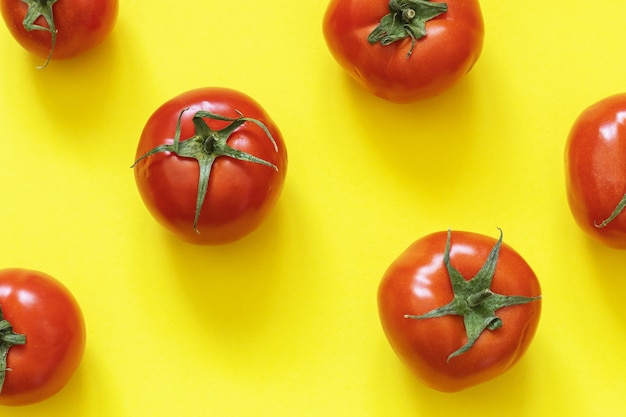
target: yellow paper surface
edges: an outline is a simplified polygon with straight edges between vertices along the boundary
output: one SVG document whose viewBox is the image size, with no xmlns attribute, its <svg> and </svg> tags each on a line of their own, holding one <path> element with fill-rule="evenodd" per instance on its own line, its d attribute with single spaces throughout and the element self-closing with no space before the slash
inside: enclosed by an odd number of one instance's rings
<svg viewBox="0 0 626 417">
<path fill-rule="evenodd" d="M 328 52 L 320 29 L 326 2 L 253 1 L 211 2 L 121 2 L 118 22 L 111 36 L 95 50 L 69 61 L 53 61 L 44 71 L 34 68 L 42 62 L 21 49 L 3 25 L 0 31 L 0 231 L 0 267 L 36 268 L 57 277 L 74 293 L 85 313 L 89 338 L 84 361 L 66 388 L 49 400 L 29 407 L 0 409 L 2 417 L 33 416 L 285 416 L 432 417 L 458 415 L 506 416 L 625 416 L 626 254 L 594 243 L 578 229 L 568 210 L 564 187 L 563 147 L 570 127 L 579 113 L 593 102 L 626 89 L 626 1 L 595 4 L 580 0 L 557 0 L 550 2 L 484 1 L 485 45 L 479 62 L 458 86 L 438 97 L 410 105 L 393 105 L 368 94 L 347 77 Z M 543 314 L 535 340 L 523 360 L 501 377 L 461 393 L 443 394 L 424 387 L 409 374 L 389 347 L 378 321 L 375 290 L 387 266 L 415 239 L 439 230 L 468 230 L 496 237 L 502 227 L 505 241 L 520 252 L 537 273 L 543 288 Z M 138 194 L 130 167 L 144 122 L 161 103 L 187 90 L 208 85 L 235 88 L 259 100 L 281 129 L 290 155 L 287 182 L 278 205 L 260 229 L 237 243 L 219 247 L 197 247 L 178 241 L 151 219 Z"/>
</svg>

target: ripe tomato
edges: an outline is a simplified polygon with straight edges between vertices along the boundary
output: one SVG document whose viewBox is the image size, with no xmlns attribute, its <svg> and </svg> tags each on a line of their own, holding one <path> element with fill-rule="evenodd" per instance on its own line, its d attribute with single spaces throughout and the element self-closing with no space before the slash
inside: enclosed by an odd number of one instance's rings
<svg viewBox="0 0 626 417">
<path fill-rule="evenodd" d="M 585 109 L 575 121 L 567 139 L 565 150 L 566 188 L 569 206 L 575 220 L 582 230 L 598 241 L 608 246 L 626 250 L 626 216 L 623 212 L 626 202 L 626 94 L 618 94 L 604 99 Z"/>
<path fill-rule="evenodd" d="M 22 47 L 32 53 L 48 60 L 52 58 L 68 58 L 76 56 L 96 46 L 110 33 L 115 23 L 118 12 L 118 0 L 0 0 L 0 11 L 10 32 Z"/>
<path fill-rule="evenodd" d="M 384 331 L 395 352 L 414 374 L 426 385 L 443 392 L 454 392 L 486 381 L 504 372 L 517 362 L 527 349 L 535 333 L 540 315 L 540 286 L 533 271 L 520 255 L 502 241 L 502 233 L 499 240 L 473 233 L 448 231 L 431 234 L 416 241 L 390 265 L 379 286 L 378 295 L 379 314 Z"/>
<path fill-rule="evenodd" d="M 203 88 L 186 92 L 168 101 L 155 111 L 146 123 L 138 145 L 134 168 L 136 183 L 143 201 L 156 220 L 183 240 L 198 244 L 219 244 L 234 241 L 246 235 L 259 226 L 275 204 L 282 190 L 287 166 L 287 153 L 282 137 L 277 127 L 260 105 L 248 96 L 234 90 L 221 88 Z"/>
<path fill-rule="evenodd" d="M 339 64 L 359 83 L 372 93 L 393 102 L 404 103 L 434 96 L 450 88 L 472 68 L 481 53 L 484 35 L 484 25 L 478 0 L 448 0 L 444 3 L 438 0 L 331 0 L 323 21 L 323 32 L 330 51 Z"/>
<path fill-rule="evenodd" d="M 20 269 L 6 269 L 0 271 L 0 405 L 26 405 L 46 399 L 61 390 L 69 380 L 81 362 L 85 346 L 85 327 L 82 313 L 74 297 L 60 282 L 49 276 L 40 272 Z"/>
</svg>

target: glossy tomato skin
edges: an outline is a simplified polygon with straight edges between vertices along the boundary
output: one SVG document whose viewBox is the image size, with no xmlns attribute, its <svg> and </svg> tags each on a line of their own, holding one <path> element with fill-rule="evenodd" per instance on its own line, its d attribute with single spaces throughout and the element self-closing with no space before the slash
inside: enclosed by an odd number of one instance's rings
<svg viewBox="0 0 626 417">
<path fill-rule="evenodd" d="M 331 0 L 323 20 L 323 30 L 326 42 L 332 55 L 351 77 L 373 94 L 393 102 L 406 103 L 435 96 L 447 90 L 457 83 L 474 65 L 481 53 L 484 35 L 484 24 L 478 0 L 447 0 L 448 12 L 426 22 L 427 35 L 417 41 L 411 55 L 407 60 L 407 54 L 411 47 L 411 39 L 407 38 L 384 47 L 379 43 L 372 45 L 367 40 L 368 34 L 375 28 L 382 17 L 389 12 L 387 0 Z"/>
<path fill-rule="evenodd" d="M 0 405 L 26 405 L 45 400 L 63 388 L 75 372 L 81 362 L 85 347 L 86 335 L 84 319 L 80 307 L 71 293 L 57 280 L 42 272 L 20 269 L 0 269 L 0 304 L 4 318 L 11 323 L 15 332 L 26 336 L 26 344 L 13 346 L 9 349 L 6 366 L 12 370 L 7 372 L 0 396 Z"/>
<path fill-rule="evenodd" d="M 52 6 L 54 19 L 57 31 L 57 39 L 52 58 L 57 59 L 71 58 L 81 54 L 101 43 L 113 29 L 118 15 L 118 0 L 59 0 Z M 0 11 L 11 34 L 24 49 L 42 58 L 47 58 L 50 52 L 52 39 L 50 32 L 39 30 L 27 31 L 22 24 L 28 9 L 28 5 L 21 0 L 0 0 Z M 38 25 L 49 27 L 41 16 L 35 21 Z"/>
<path fill-rule="evenodd" d="M 404 315 L 421 315 L 450 302 L 454 298 L 449 276 L 443 261 L 447 232 L 438 232 L 417 240 L 392 263 L 384 275 L 378 290 L 378 302 L 379 314 L 383 329 L 394 351 L 417 378 L 430 387 L 443 392 L 455 392 L 487 381 L 503 373 L 518 361 L 527 349 L 536 331 L 540 317 L 541 305 L 540 301 L 498 309 L 496 314 L 503 322 L 502 327 L 496 330 L 483 332 L 474 345 L 465 353 L 447 360 L 449 355 L 463 345 L 467 340 L 462 316 L 449 316 L 419 320 L 405 318 Z M 536 276 L 524 259 L 508 245 L 502 244 L 491 287 L 495 293 L 536 297 L 542 293 Z M 480 269 L 496 241 L 492 238 L 471 232 L 452 232 L 450 262 L 466 279 L 471 279 Z"/>
<path fill-rule="evenodd" d="M 595 227 L 610 216 L 626 192 L 626 94 L 618 94 L 604 99 L 590 106 L 581 113 L 574 123 L 568 136 L 565 149 L 565 173 L 568 202 L 573 216 L 580 228 L 590 236 L 603 244 L 613 248 L 626 249 L 626 214 L 622 213 L 604 227 Z"/>
<path fill-rule="evenodd" d="M 278 147 L 277 152 L 267 136 L 259 126 L 248 122 L 239 127 L 229 138 L 227 143 L 234 148 L 256 156 L 275 165 L 277 170 L 266 166 L 219 156 L 212 167 L 207 193 L 197 225 L 198 233 L 193 228 L 199 173 L 198 163 L 195 159 L 183 158 L 168 152 L 155 154 L 140 161 L 134 168 L 137 187 L 146 206 L 156 220 L 184 241 L 196 244 L 223 244 L 237 240 L 247 235 L 260 225 L 275 205 L 282 191 L 287 168 L 287 153 L 281 133 L 270 117 L 256 101 L 239 91 L 224 88 L 208 87 L 188 91 L 168 101 L 155 111 L 147 122 L 141 135 L 136 154 L 137 158 L 159 145 L 173 143 L 179 113 L 186 108 L 181 121 L 181 141 L 194 135 L 193 115 L 200 109 L 233 118 L 240 116 L 239 112 L 246 117 L 254 118 L 265 124 L 271 133 Z M 205 119 L 211 129 L 216 130 L 224 128 L 227 122 Z"/>
</svg>

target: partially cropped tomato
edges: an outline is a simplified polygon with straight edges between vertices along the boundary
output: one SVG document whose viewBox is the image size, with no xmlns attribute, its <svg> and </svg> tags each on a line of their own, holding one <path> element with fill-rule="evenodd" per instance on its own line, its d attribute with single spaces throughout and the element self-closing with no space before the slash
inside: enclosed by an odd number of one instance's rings
<svg viewBox="0 0 626 417">
<path fill-rule="evenodd" d="M 14 38 L 27 50 L 32 53 L 48 60 L 52 58 L 68 58 L 76 56 L 94 47 L 104 40 L 114 27 L 118 12 L 118 0 L 0 0 L 0 10 L 7 26 Z"/>
<path fill-rule="evenodd" d="M 260 225 L 274 206 L 282 190 L 287 168 L 287 153 L 280 131 L 262 107 L 250 97 L 238 91 L 222 88 L 201 88 L 184 93 L 168 101 L 155 111 L 146 123 L 138 145 L 134 168 L 136 183 L 145 204 L 156 220 L 183 240 L 197 244 L 220 244 L 235 241 L 250 233 Z"/>
<path fill-rule="evenodd" d="M 537 329 L 541 309 L 539 281 L 533 271 L 521 256 L 502 241 L 502 233 L 498 240 L 471 232 L 449 232 L 433 233 L 416 241 L 391 264 L 381 281 L 378 292 L 379 313 L 383 329 L 393 349 L 418 379 L 431 388 L 445 392 L 458 391 L 494 378 L 507 370 L 518 361 L 527 349 Z"/>
<path fill-rule="evenodd" d="M 85 326 L 81 309 L 73 296 L 66 287 L 49 275 L 36 271 L 20 269 L 0 269 L 0 405 L 25 405 L 41 401 L 53 395 L 63 388 L 70 379 L 81 362 L 85 347 Z"/>
<path fill-rule="evenodd" d="M 565 151 L 565 168 L 566 188 L 569 206 L 575 220 L 582 230 L 601 243 L 613 248 L 626 249 L 626 215 L 623 211 L 626 206 L 626 94 L 618 94 L 606 98 L 592 105 L 583 111 L 574 123 L 567 139 Z"/>
<path fill-rule="evenodd" d="M 482 49 L 484 34 L 484 25 L 478 0 L 344 0 L 331 0 L 323 22 L 323 32 L 330 51 L 338 63 L 359 83 L 372 93 L 393 102 L 404 103 L 435 96 L 455 85 L 473 66 L 478 59 Z"/>
</svg>

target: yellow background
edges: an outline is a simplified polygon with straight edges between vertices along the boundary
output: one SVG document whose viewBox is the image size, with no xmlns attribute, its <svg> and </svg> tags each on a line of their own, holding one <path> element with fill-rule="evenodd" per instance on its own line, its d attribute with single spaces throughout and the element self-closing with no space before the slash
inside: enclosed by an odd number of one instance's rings
<svg viewBox="0 0 626 417">
<path fill-rule="evenodd" d="M 22 50 L 3 25 L 0 31 L 0 240 L 1 266 L 41 269 L 68 285 L 83 308 L 88 328 L 88 344 L 82 365 L 65 389 L 49 400 L 29 407 L 0 409 L 1 416 L 320 416 L 399 417 L 469 415 L 548 416 L 625 416 L 626 253 L 596 245 L 577 228 L 567 208 L 563 175 L 563 147 L 573 119 L 592 102 L 626 89 L 626 2 L 613 0 L 599 4 L 581 0 L 527 1 L 482 1 L 486 35 L 482 56 L 470 74 L 455 88 L 436 98 L 410 105 L 393 105 L 367 94 L 352 82 L 329 55 L 320 30 L 326 1 L 142 2 L 121 0 L 118 24 L 103 45 L 77 59 L 52 62 L 45 71 L 34 68 L 43 61 Z M 497 237 L 497 226 L 504 230 L 504 240 L 522 254 L 536 272 L 544 288 L 543 314 L 535 340 L 521 362 L 501 377 L 457 394 L 442 394 L 424 387 L 411 376 L 391 350 L 379 326 L 375 296 L 378 283 L 389 263 L 417 238 L 440 229 L 469 230 Z M 164 100 L 202 85 L 239 88 L 259 101 L 282 129 L 290 159 L 286 185 L 278 205 L 259 230 L 237 243 L 220 247 L 197 247 L 176 241 L 151 218 L 137 194 L 131 168 L 140 131 L 148 117 Z"/>
</svg>

